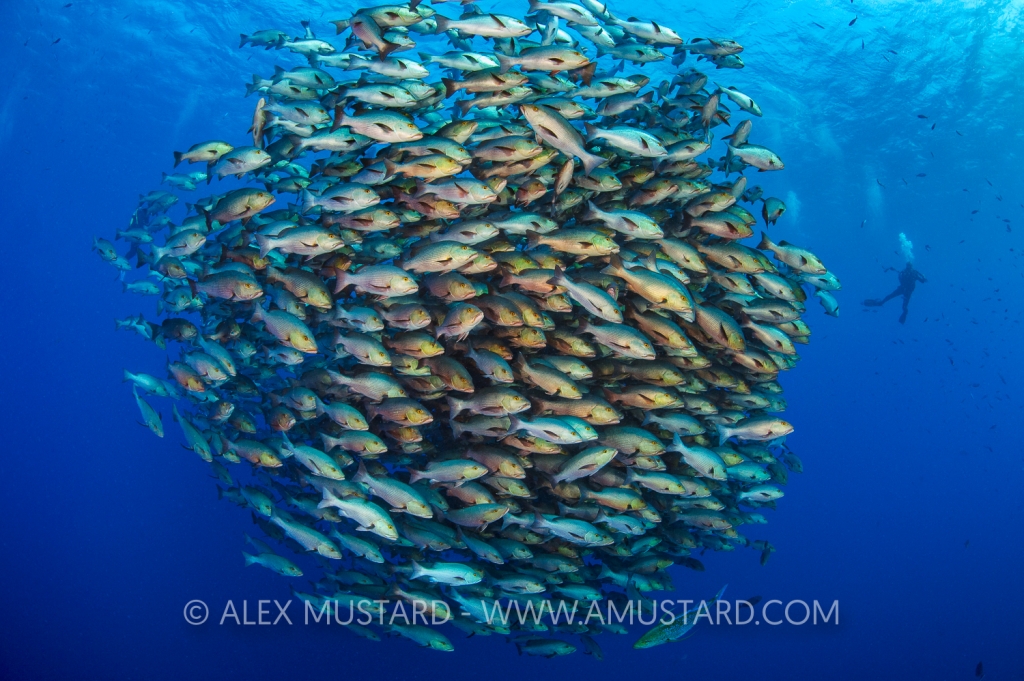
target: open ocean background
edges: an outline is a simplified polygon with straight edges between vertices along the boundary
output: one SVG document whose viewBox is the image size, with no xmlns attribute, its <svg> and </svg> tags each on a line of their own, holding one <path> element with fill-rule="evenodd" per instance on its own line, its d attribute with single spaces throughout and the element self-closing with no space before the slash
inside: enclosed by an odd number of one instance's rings
<svg viewBox="0 0 1024 681">
<path fill-rule="evenodd" d="M 0 269 L 0 381 L 0 679 L 366 678 L 475 680 L 596 678 L 703 679 L 969 679 L 981 660 L 988 678 L 1024 680 L 1024 460 L 1021 426 L 1024 199 L 1020 178 L 1024 114 L 1024 1 L 618 1 L 611 10 L 657 20 L 685 37 L 727 36 L 745 45 L 743 71 L 702 71 L 753 96 L 766 115 L 755 122 L 758 140 L 785 159 L 786 172 L 750 177 L 790 208 L 771 234 L 814 250 L 843 282 L 840 319 L 828 318 L 809 300 L 813 343 L 799 348 L 804 361 L 781 377 L 795 433 L 788 440 L 807 472 L 793 476 L 769 525 L 744 529 L 779 548 L 763 568 L 754 550 L 705 554 L 703 574 L 673 567 L 679 598 L 708 598 L 727 582 L 729 598 L 840 600 L 840 626 L 699 626 L 690 640 L 638 652 L 630 648 L 636 637 L 601 636 L 605 662 L 579 654 L 552 660 L 522 657 L 499 637 L 467 639 L 448 629 L 457 651 L 445 656 L 393 638 L 377 644 L 331 628 L 216 626 L 225 600 L 288 599 L 288 579 L 242 563 L 243 532 L 252 528 L 248 512 L 218 500 L 208 466 L 183 448 L 166 400 L 152 400 L 164 413 L 168 436 L 160 441 L 142 427 L 122 367 L 161 375 L 165 353 L 131 333 L 115 332 L 113 319 L 153 310 L 153 300 L 121 293 L 112 268 L 88 250 L 92 239 L 125 227 L 141 193 L 157 188 L 176 151 L 204 139 L 244 140 L 255 99 L 242 96 L 249 76 L 302 63 L 287 53 L 238 48 L 238 34 L 273 27 L 300 34 L 299 19 L 311 19 L 318 37 L 335 40 L 328 19 L 347 18 L 356 6 L 346 2 L 208 0 L 201 3 L 4 0 L 0 5 L 0 127 L 3 265 Z M 913 241 L 917 267 L 930 281 L 917 287 L 906 325 L 897 324 L 899 301 L 867 311 L 859 303 L 895 288 L 900 231 Z M 183 622 L 182 606 L 196 597 L 211 604 L 211 620 L 199 628 Z M 527 6 L 504 1 L 479 3 L 482 8 L 522 15 Z M 665 63 L 643 69 L 655 79 L 671 76 Z"/>
</svg>

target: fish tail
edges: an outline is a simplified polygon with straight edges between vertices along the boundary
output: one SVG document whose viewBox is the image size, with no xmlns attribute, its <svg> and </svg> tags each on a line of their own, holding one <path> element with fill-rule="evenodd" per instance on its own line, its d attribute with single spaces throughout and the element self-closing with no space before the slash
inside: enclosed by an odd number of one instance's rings
<svg viewBox="0 0 1024 681">
<path fill-rule="evenodd" d="M 609 258 L 609 266 L 615 271 L 619 271 L 624 269 L 624 265 L 621 258 L 618 254 L 612 254 Z"/>
<path fill-rule="evenodd" d="M 504 74 L 508 72 L 515 64 L 513 59 L 505 55 L 500 54 L 496 54 L 495 56 L 500 64 L 499 73 Z"/>
<path fill-rule="evenodd" d="M 453 397 L 449 396 L 446 399 L 450 413 L 450 418 L 457 416 L 464 410 L 465 406 L 463 401 Z"/>
<path fill-rule="evenodd" d="M 269 252 L 274 248 L 270 238 L 266 235 L 258 234 L 255 237 L 260 250 L 260 257 L 265 258 Z"/>
<path fill-rule="evenodd" d="M 529 230 L 526 232 L 527 240 L 527 245 L 528 251 L 538 247 L 541 242 L 541 234 L 534 230 Z M 511 277 L 510 272 L 505 277 Z M 501 286 L 507 285 L 503 281 Z"/>
<path fill-rule="evenodd" d="M 445 99 L 452 97 L 458 90 L 458 84 L 453 79 L 449 78 L 442 78 L 441 80 L 443 85 L 445 89 Z"/>
<path fill-rule="evenodd" d="M 333 494 L 329 487 L 325 485 L 322 490 L 323 498 L 318 504 L 318 508 L 325 508 L 331 506 L 333 501 L 338 501 L 337 497 Z"/>
<path fill-rule="evenodd" d="M 182 160 L 183 152 L 173 151 L 174 161 L 174 167 L 178 166 Z"/>
<path fill-rule="evenodd" d="M 335 270 L 336 274 L 336 284 L 334 293 L 338 294 L 350 284 L 348 272 Z"/>
<path fill-rule="evenodd" d="M 517 354 L 517 355 L 513 362 L 513 366 L 521 371 L 527 369 L 527 362 L 524 354 L 521 352 Z"/>
<path fill-rule="evenodd" d="M 261 79 L 258 74 L 253 74 L 252 78 L 252 82 L 246 84 L 246 95 L 247 97 L 255 92 L 259 90 Z"/>
<path fill-rule="evenodd" d="M 682 453 L 685 451 L 685 446 L 682 441 L 680 435 L 677 433 L 673 433 L 673 442 L 667 450 Z"/>
<path fill-rule="evenodd" d="M 762 249 L 771 249 L 774 245 L 770 240 L 765 232 L 761 232 L 761 239 L 757 247 L 757 248 Z"/>
<path fill-rule="evenodd" d="M 388 57 L 389 55 L 400 47 L 399 43 L 390 42 L 386 42 L 383 48 L 379 52 L 379 56 L 382 61 Z"/>
<path fill-rule="evenodd" d="M 346 30 L 350 25 L 350 20 L 336 20 L 331 22 L 335 25 L 336 31 L 336 35 L 340 34 Z"/>
<path fill-rule="evenodd" d="M 366 469 L 365 462 L 360 459 L 358 469 L 356 474 L 353 478 L 354 481 L 359 482 L 363 482 L 369 477 Z"/>
<path fill-rule="evenodd" d="M 248 36 L 246 34 L 242 33 L 241 35 L 240 33 L 240 44 L 239 46 L 240 48 L 245 46 L 248 40 Z"/>
<path fill-rule="evenodd" d="M 439 15 L 435 15 L 436 27 L 435 34 L 440 34 L 445 32 L 449 30 L 451 20 L 443 16 Z"/>
<path fill-rule="evenodd" d="M 311 192 L 306 189 L 302 189 L 300 193 L 301 209 L 302 213 L 308 213 L 315 205 L 315 198 Z"/>
<path fill-rule="evenodd" d="M 729 438 L 731 434 L 727 427 L 721 424 L 715 424 L 715 427 L 718 434 L 719 442 L 719 446 L 723 446 L 724 444 Z"/>
<path fill-rule="evenodd" d="M 244 558 L 246 567 L 258 562 L 256 557 L 247 553 L 243 550 L 242 554 Z"/>
</svg>

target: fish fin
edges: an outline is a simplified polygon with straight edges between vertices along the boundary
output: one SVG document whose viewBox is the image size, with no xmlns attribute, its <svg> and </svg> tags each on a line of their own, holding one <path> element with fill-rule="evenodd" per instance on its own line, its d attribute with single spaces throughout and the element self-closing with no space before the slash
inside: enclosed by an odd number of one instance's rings
<svg viewBox="0 0 1024 681">
<path fill-rule="evenodd" d="M 183 152 L 173 151 L 174 159 L 174 167 L 178 166 L 182 160 Z"/>
<path fill-rule="evenodd" d="M 242 554 L 244 558 L 246 567 L 251 565 L 257 563 L 257 558 L 254 556 L 247 553 L 243 550 Z"/>
<path fill-rule="evenodd" d="M 530 250 L 537 248 L 540 244 L 541 234 L 534 230 L 526 230 L 527 242 L 527 249 Z M 499 286 L 505 286 L 504 280 Z M 506 277 L 511 275 L 510 272 Z"/>
<path fill-rule="evenodd" d="M 762 249 L 770 249 L 774 244 L 769 240 L 768 236 L 765 232 L 761 232 L 761 239 L 757 247 L 757 248 Z"/>
</svg>

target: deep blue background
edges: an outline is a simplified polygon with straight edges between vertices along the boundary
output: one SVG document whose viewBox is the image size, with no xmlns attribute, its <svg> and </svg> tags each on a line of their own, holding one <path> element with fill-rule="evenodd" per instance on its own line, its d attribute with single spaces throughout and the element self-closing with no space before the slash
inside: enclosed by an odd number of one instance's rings
<svg viewBox="0 0 1024 681">
<path fill-rule="evenodd" d="M 326 20 L 350 15 L 351 5 L 310 2 L 81 2 L 0 2 L 0 135 L 1 165 L 0 367 L 0 679 L 130 678 L 193 679 L 345 674 L 394 679 L 560 678 L 579 672 L 602 678 L 801 679 L 968 679 L 981 659 L 990 678 L 1024 678 L 1022 503 L 1024 460 L 1020 444 L 1022 195 L 1020 181 L 1023 41 L 1021 2 L 800 2 L 754 1 L 617 3 L 612 10 L 657 19 L 686 36 L 733 36 L 746 46 L 744 72 L 716 71 L 711 79 L 748 91 L 766 112 L 755 124 L 756 138 L 782 155 L 788 170 L 756 180 L 790 205 L 774 234 L 815 250 L 843 281 L 841 319 L 808 314 L 814 337 L 797 368 L 782 377 L 796 433 L 789 440 L 807 471 L 793 476 L 777 512 L 750 536 L 770 539 L 779 549 L 763 569 L 752 551 L 704 556 L 707 573 L 678 572 L 679 597 L 707 597 L 728 581 L 732 597 L 841 600 L 841 627 L 701 627 L 689 641 L 640 652 L 629 649 L 634 637 L 601 636 L 606 662 L 578 655 L 549 661 L 519 657 L 498 638 L 465 640 L 451 631 L 455 654 L 425 652 L 400 639 L 374 644 L 332 629 L 187 626 L 180 611 L 189 599 L 202 598 L 219 610 L 227 599 L 287 598 L 287 580 L 241 563 L 242 532 L 252 527 L 245 512 L 217 500 L 207 466 L 186 450 L 162 400 L 169 437 L 159 441 L 141 427 L 121 367 L 159 373 L 165 355 L 133 334 L 114 331 L 113 319 L 150 309 L 151 302 L 122 294 L 111 268 L 89 252 L 90 239 L 124 227 L 140 193 L 156 187 L 175 150 L 207 138 L 244 139 L 253 102 L 242 98 L 248 74 L 295 63 L 287 54 L 237 49 L 238 33 L 276 26 L 299 33 L 298 19 L 311 18 L 321 37 L 331 37 Z M 867 313 L 856 303 L 892 290 L 900 231 L 914 241 L 918 267 L 930 280 L 918 288 L 906 326 L 897 325 L 898 303 Z M 500 2 L 480 6 L 520 14 L 525 4 Z"/>
</svg>

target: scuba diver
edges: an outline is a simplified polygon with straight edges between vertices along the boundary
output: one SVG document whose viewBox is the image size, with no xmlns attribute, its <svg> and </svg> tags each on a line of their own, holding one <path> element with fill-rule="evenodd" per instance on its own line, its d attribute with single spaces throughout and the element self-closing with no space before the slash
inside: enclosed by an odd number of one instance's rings
<svg viewBox="0 0 1024 681">
<path fill-rule="evenodd" d="M 908 312 L 908 304 L 918 282 L 927 283 L 926 278 L 919 272 L 914 269 L 911 263 L 907 262 L 906 267 L 898 273 L 899 285 L 893 292 L 881 300 L 869 299 L 863 301 L 863 305 L 871 307 L 881 306 L 895 297 L 903 296 L 902 314 L 899 319 L 900 324 L 905 323 Z M 884 271 L 896 271 L 895 268 L 888 267 Z"/>
</svg>

